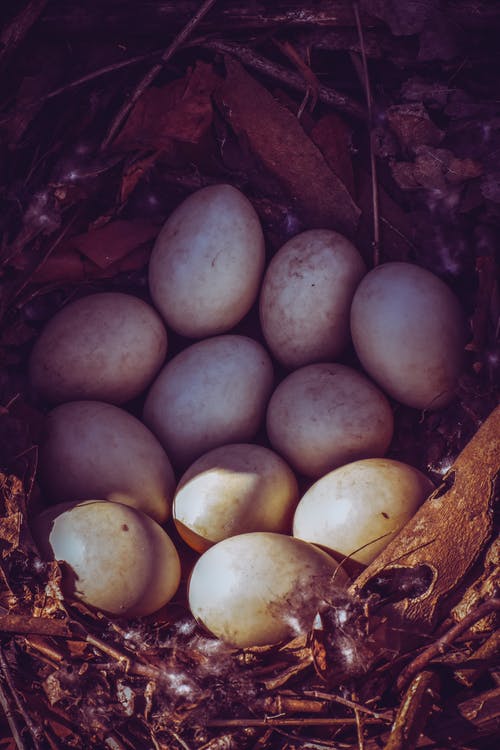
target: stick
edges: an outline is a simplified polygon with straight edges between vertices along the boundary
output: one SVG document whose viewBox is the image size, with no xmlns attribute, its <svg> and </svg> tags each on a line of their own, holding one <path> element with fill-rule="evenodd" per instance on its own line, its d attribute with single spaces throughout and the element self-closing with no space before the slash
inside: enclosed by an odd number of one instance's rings
<svg viewBox="0 0 500 750">
<path fill-rule="evenodd" d="M 379 208 L 379 197 L 376 160 L 373 145 L 372 131 L 373 125 L 373 119 L 372 98 L 371 89 L 363 31 L 360 17 L 358 1 L 354 1 L 353 7 L 359 39 L 363 74 L 363 78 L 367 107 L 367 114 L 369 133 L 370 166 L 373 207 L 373 265 L 378 266 L 380 259 L 380 231 Z"/>
<path fill-rule="evenodd" d="M 309 726 L 342 726 L 344 725 L 355 726 L 357 722 L 355 718 L 320 718 L 313 716 L 314 717 L 294 718 L 270 718 L 266 717 L 260 718 L 255 718 L 217 719 L 208 721 L 206 727 L 233 727 L 298 726 L 302 727 Z M 383 723 L 382 719 L 370 718 L 365 718 L 365 724 L 378 724 Z"/>
<path fill-rule="evenodd" d="M 438 654 L 443 653 L 450 644 L 460 635 L 485 616 L 496 611 L 500 611 L 500 598 L 492 598 L 481 605 L 462 620 L 451 628 L 441 637 L 431 644 L 403 669 L 398 678 L 397 683 L 398 690 L 402 690 L 415 675 L 426 667 Z"/>
<path fill-rule="evenodd" d="M 122 106 L 113 121 L 107 135 L 102 144 L 101 149 L 104 150 L 108 147 L 136 102 L 161 71 L 165 65 L 185 41 L 195 28 L 216 2 L 216 0 L 204 0 L 204 1 L 197 12 L 176 36 L 161 56 L 160 61 L 154 65 L 138 84 L 131 96 Z"/>
<path fill-rule="evenodd" d="M 35 725 L 19 697 L 15 686 L 2 648 L 0 646 L 0 667 L 3 678 L 15 703 L 17 710 L 23 719 L 31 735 L 36 750 L 40 750 L 40 741 L 43 737 L 43 733 L 40 727 Z M 10 727 L 19 749 L 25 748 L 24 740 L 21 739 L 18 726 L 10 707 L 6 693 L 0 683 L 1 694 L 0 701 L 5 712 Z M 9 719 L 9 713 L 12 721 Z M 6 709 L 7 705 L 8 711 Z"/>
<path fill-rule="evenodd" d="M 301 75 L 287 69 L 282 66 L 257 55 L 249 48 L 218 40 L 201 40 L 197 42 L 193 42 L 193 46 L 197 45 L 207 49 L 211 49 L 226 54 L 230 54 L 237 58 L 245 65 L 285 84 L 294 90 L 304 93 L 308 90 L 308 85 Z M 366 120 L 366 111 L 359 103 L 347 96 L 325 86 L 320 85 L 318 89 L 318 99 L 324 103 L 358 120 Z"/>
</svg>

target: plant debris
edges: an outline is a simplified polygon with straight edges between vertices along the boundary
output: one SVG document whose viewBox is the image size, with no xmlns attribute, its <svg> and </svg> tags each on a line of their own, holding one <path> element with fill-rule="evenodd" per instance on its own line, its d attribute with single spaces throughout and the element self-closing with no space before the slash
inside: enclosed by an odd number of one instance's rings
<svg viewBox="0 0 500 750">
<path fill-rule="evenodd" d="M 499 330 L 500 164 L 499 3 L 463 1 L 329 0 L 325 2 L 213 0 L 172 2 L 11 0 L 0 11 L 0 749 L 23 750 L 154 748 L 158 750 L 410 750 L 414 747 L 494 750 L 500 723 L 498 646 L 499 546 L 497 537 Z M 332 586 L 307 634 L 275 646 L 236 650 L 205 634 L 188 613 L 184 586 L 195 555 L 182 545 L 184 580 L 176 600 L 144 620 L 116 621 L 62 597 L 60 566 L 40 560 L 28 523 L 42 505 L 35 472 L 43 409 L 30 391 L 26 373 L 31 345 L 44 323 L 66 302 L 91 291 L 116 290 L 147 297 L 147 266 L 153 242 L 167 216 L 191 191 L 224 181 L 242 189 L 260 214 L 270 258 L 289 237 L 306 228 L 331 227 L 350 235 L 368 263 L 409 259 L 443 278 L 460 298 L 471 327 L 464 370 L 454 403 L 435 413 L 423 413 L 395 404 L 395 433 L 389 454 L 430 474 L 438 487 L 413 520 L 364 572 L 343 561 L 354 580 L 348 593 Z M 254 310 L 241 324 L 241 331 L 259 336 Z M 183 344 L 173 336 L 173 352 Z"/>
</svg>

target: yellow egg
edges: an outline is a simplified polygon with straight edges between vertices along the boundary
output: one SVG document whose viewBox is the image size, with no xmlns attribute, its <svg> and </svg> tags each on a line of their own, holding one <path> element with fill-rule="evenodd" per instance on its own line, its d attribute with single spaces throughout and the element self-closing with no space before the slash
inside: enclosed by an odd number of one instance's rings
<svg viewBox="0 0 500 750">
<path fill-rule="evenodd" d="M 114 616 L 133 617 L 151 614 L 168 602 L 176 592 L 180 581 L 180 563 L 176 549 L 166 532 L 152 519 L 136 509 L 117 503 L 95 500 L 79 503 L 66 503 L 51 507 L 33 520 L 33 532 L 43 558 L 64 562 L 63 590 L 66 596 L 77 598 L 89 605 Z"/>
<path fill-rule="evenodd" d="M 347 556 L 358 562 L 368 564 L 381 552 L 416 511 L 433 489 L 433 484 L 426 476 L 413 467 L 398 461 L 382 458 L 376 458 L 357 461 L 336 469 L 320 479 L 307 491 L 300 501 L 294 516 L 293 531 L 295 537 L 323 546 L 343 557 Z"/>
<path fill-rule="evenodd" d="M 221 640 L 241 648 L 275 643 L 310 629 L 319 604 L 335 586 L 342 587 L 346 585 L 346 576 L 329 555 L 315 546 L 286 535 L 269 532 L 253 532 L 230 537 L 209 548 L 194 565 L 189 584 L 189 604 L 192 613 L 204 627 Z"/>
<path fill-rule="evenodd" d="M 177 488 L 174 500 L 173 516 L 177 530 L 183 539 L 196 550 L 202 552 L 214 543 L 231 536 L 252 531 L 269 531 L 290 533 L 293 514 L 298 501 L 298 487 L 293 473 L 284 461 L 272 451 L 259 445 L 243 444 L 234 444 L 220 447 L 208 452 L 192 464 L 182 477 Z"/>
</svg>

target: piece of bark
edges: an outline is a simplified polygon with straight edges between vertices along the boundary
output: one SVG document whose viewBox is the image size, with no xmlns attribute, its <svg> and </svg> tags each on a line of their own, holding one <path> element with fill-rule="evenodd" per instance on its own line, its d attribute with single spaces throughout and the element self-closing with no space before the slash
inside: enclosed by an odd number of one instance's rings
<svg viewBox="0 0 500 750">
<path fill-rule="evenodd" d="M 343 183 L 331 170 L 320 151 L 304 131 L 296 117 L 279 104 L 269 92 L 248 74 L 237 61 L 228 56 L 225 60 L 226 68 L 226 79 L 217 92 L 217 101 L 226 118 L 238 136 L 246 141 L 263 167 L 277 179 L 292 201 L 294 209 L 306 226 L 312 227 L 339 229 L 352 237 L 357 225 L 360 212 Z"/>
<path fill-rule="evenodd" d="M 449 605 L 450 600 L 480 557 L 492 534 L 493 520 L 494 483 L 500 468 L 500 406 L 495 409 L 461 453 L 438 487 L 398 535 L 355 581 L 349 590 L 356 595 L 379 593 L 380 579 L 393 576 L 393 589 L 390 593 L 395 600 L 382 607 L 383 613 L 416 630 L 427 632 L 432 630 Z M 406 572 L 415 571 L 415 577 L 428 582 L 423 591 L 416 589 L 413 596 L 398 594 L 397 577 L 402 568 Z"/>
</svg>

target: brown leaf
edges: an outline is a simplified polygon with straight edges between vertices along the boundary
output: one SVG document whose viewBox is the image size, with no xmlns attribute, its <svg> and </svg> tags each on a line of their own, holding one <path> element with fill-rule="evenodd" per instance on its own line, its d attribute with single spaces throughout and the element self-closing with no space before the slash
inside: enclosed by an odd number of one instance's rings
<svg viewBox="0 0 500 750">
<path fill-rule="evenodd" d="M 330 168 L 344 184 L 353 197 L 355 193 L 354 182 L 354 175 L 349 145 L 350 141 L 350 131 L 343 119 L 336 114 L 330 114 L 321 118 L 311 131 L 311 137 L 314 143 L 318 146 Z"/>
<path fill-rule="evenodd" d="M 250 76 L 239 63 L 230 57 L 225 57 L 226 79 L 216 93 L 217 100 L 226 118 L 240 139 L 247 141 L 251 149 L 265 169 L 277 178 L 293 202 L 296 211 L 307 226 L 338 229 L 352 235 L 358 222 L 360 212 L 345 186 L 329 167 L 320 151 L 304 131 L 296 117 L 279 104 L 268 91 Z"/>
<path fill-rule="evenodd" d="M 160 88 L 150 88 L 142 95 L 133 109 L 123 129 L 114 142 L 113 147 L 122 150 L 145 149 L 167 149 L 171 147 L 172 140 L 191 143 L 198 143 L 211 125 L 213 112 L 212 108 L 211 95 L 220 80 L 210 64 L 199 61 L 187 74 L 184 78 L 174 81 Z"/>
<path fill-rule="evenodd" d="M 156 237 L 159 231 L 159 226 L 148 220 L 119 220 L 113 221 L 99 228 L 71 238 L 70 245 L 92 261 L 102 269 L 106 269 L 114 263 L 122 259 L 139 246 Z"/>
<path fill-rule="evenodd" d="M 85 278 L 85 273 L 83 261 L 81 255 L 75 250 L 65 247 L 55 252 L 47 258 L 44 262 L 35 272 L 30 279 L 31 283 L 38 284 L 77 282 Z"/>
<path fill-rule="evenodd" d="M 394 593 L 399 600 L 384 607 L 383 612 L 425 632 L 434 628 L 440 616 L 445 612 L 451 596 L 464 581 L 492 536 L 492 508 L 494 497 L 494 480 L 500 469 L 500 407 L 497 407 L 483 424 L 462 452 L 444 477 L 442 485 L 436 489 L 396 537 L 356 580 L 351 588 L 351 593 L 358 594 L 362 591 L 375 593 L 381 576 L 393 575 L 396 586 Z M 397 574 L 403 568 L 407 573 L 415 572 L 415 589 L 412 595 L 397 591 Z"/>
</svg>

